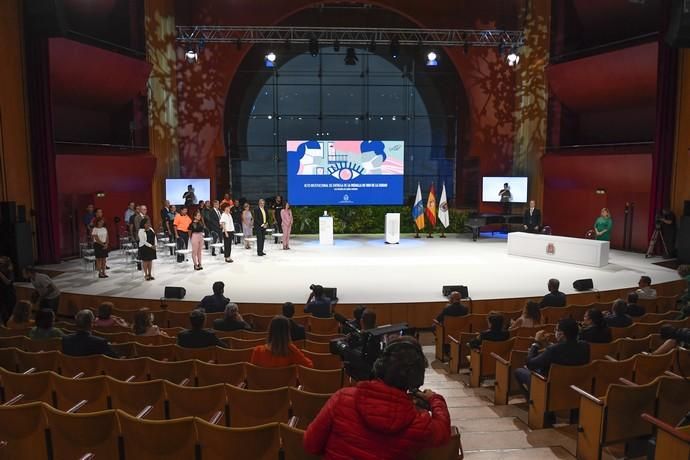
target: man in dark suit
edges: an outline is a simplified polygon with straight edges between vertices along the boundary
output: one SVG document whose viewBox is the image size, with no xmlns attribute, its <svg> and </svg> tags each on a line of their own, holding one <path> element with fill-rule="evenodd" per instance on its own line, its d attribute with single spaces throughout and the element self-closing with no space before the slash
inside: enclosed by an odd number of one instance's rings
<svg viewBox="0 0 690 460">
<path fill-rule="evenodd" d="M 85 356 L 102 354 L 112 357 L 117 357 L 107 341 L 100 337 L 92 336 L 91 331 L 94 320 L 94 315 L 91 310 L 85 309 L 78 312 L 75 317 L 75 324 L 78 332 L 62 337 L 62 352 L 67 355 L 74 356 Z"/>
<path fill-rule="evenodd" d="M 545 295 L 540 303 L 540 308 L 549 307 L 565 307 L 567 300 L 566 295 L 562 292 L 559 291 L 560 283 L 558 279 L 549 279 L 547 286 L 549 293 Z"/>
<path fill-rule="evenodd" d="M 239 311 L 237 304 L 229 302 L 225 308 L 224 317 L 213 320 L 213 329 L 223 331 L 248 330 L 252 329 L 250 325 L 243 319 Z"/>
<path fill-rule="evenodd" d="M 536 208 L 536 204 L 534 200 L 529 201 L 529 208 L 524 211 L 523 222 L 523 226 L 525 231 L 529 233 L 539 233 L 541 230 L 541 214 L 540 210 Z"/>
<path fill-rule="evenodd" d="M 290 332 L 292 341 L 304 340 L 306 337 L 305 331 L 305 327 L 299 324 L 292 319 L 294 315 L 295 311 L 294 304 L 291 302 L 285 302 L 282 307 L 282 315 L 289 319 L 290 325 Z"/>
<path fill-rule="evenodd" d="M 602 312 L 598 309 L 592 308 L 585 313 L 583 323 L 583 328 L 581 329 L 579 339 L 589 343 L 609 343 L 612 339 L 611 331 L 607 325 Z"/>
<path fill-rule="evenodd" d="M 221 213 L 218 200 L 214 200 L 211 208 L 207 210 L 206 220 L 206 224 L 210 233 L 213 238 L 212 244 L 222 240 L 222 232 L 220 222 Z M 212 247 L 212 256 L 215 256 L 215 249 L 216 248 Z"/>
<path fill-rule="evenodd" d="M 483 341 L 494 341 L 499 342 L 508 340 L 510 337 L 510 333 L 504 329 L 504 317 L 500 314 L 491 311 L 487 318 L 489 329 L 480 332 L 478 336 L 469 342 L 470 348 L 479 349 Z"/>
<path fill-rule="evenodd" d="M 181 332 L 177 335 L 177 343 L 180 347 L 189 348 L 202 348 L 216 346 L 225 348 L 226 346 L 213 332 L 204 328 L 206 319 L 206 315 L 202 309 L 195 309 L 190 314 L 190 321 L 191 329 L 185 330 Z"/>
<path fill-rule="evenodd" d="M 163 231 L 166 236 L 170 235 L 171 220 L 170 217 L 170 202 L 167 200 L 165 200 L 162 207 L 160 212 Z"/>
<path fill-rule="evenodd" d="M 626 311 L 627 315 L 632 317 L 636 317 L 643 316 L 646 312 L 646 308 L 638 304 L 639 298 L 638 294 L 635 292 L 629 292 L 627 299 L 627 306 Z"/>
<path fill-rule="evenodd" d="M 627 305 L 625 301 L 621 299 L 617 299 L 613 304 L 611 313 L 605 319 L 606 323 L 609 328 L 614 327 L 628 327 L 633 324 L 632 318 L 626 313 L 627 309 Z"/>
<path fill-rule="evenodd" d="M 225 307 L 231 301 L 224 296 L 224 284 L 221 280 L 213 283 L 212 290 L 213 288 L 213 294 L 204 297 L 199 304 L 197 308 L 203 309 L 207 313 L 219 313 L 225 311 Z"/>
<path fill-rule="evenodd" d="M 268 217 L 267 212 L 265 209 L 265 199 L 260 199 L 257 207 L 254 211 L 254 225 L 255 233 L 257 240 L 257 256 L 263 256 L 267 255 L 263 252 L 264 247 L 266 228 L 268 228 Z"/>
<path fill-rule="evenodd" d="M 309 301 L 304 308 L 304 312 L 319 318 L 330 318 L 332 315 L 332 304 L 331 299 L 325 296 L 323 286 L 319 285 L 314 285 L 312 289 L 313 300 Z"/>
<path fill-rule="evenodd" d="M 450 302 L 435 319 L 442 324 L 445 316 L 464 316 L 470 313 L 467 307 L 461 303 L 461 296 L 459 292 L 455 291 L 450 293 L 449 300 Z"/>
<path fill-rule="evenodd" d="M 587 364 L 590 359 L 590 348 L 588 343 L 577 340 L 579 328 L 577 323 L 572 317 L 559 320 L 556 330 L 557 343 L 546 347 L 545 332 L 540 330 L 535 336 L 535 340 L 528 352 L 526 367 L 515 369 L 515 376 L 517 380 L 524 388 L 530 389 L 531 371 L 536 371 L 543 375 L 547 375 L 551 364 L 574 366 Z"/>
</svg>

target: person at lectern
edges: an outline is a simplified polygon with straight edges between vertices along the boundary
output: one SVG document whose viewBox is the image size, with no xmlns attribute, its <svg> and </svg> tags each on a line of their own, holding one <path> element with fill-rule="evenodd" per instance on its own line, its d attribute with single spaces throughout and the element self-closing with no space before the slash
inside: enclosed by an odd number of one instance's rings
<svg viewBox="0 0 690 460">
<path fill-rule="evenodd" d="M 539 233 L 541 230 L 541 211 L 536 208 L 536 204 L 534 200 L 529 201 L 529 208 L 525 210 L 523 218 L 523 226 L 525 231 L 529 233 Z"/>
<path fill-rule="evenodd" d="M 596 240 L 606 241 L 610 241 L 610 236 L 612 228 L 613 223 L 608 208 L 602 208 L 600 216 L 596 220 L 594 225 L 595 235 Z"/>
<path fill-rule="evenodd" d="M 258 208 L 254 212 L 254 227 L 257 240 L 257 256 L 265 256 L 264 250 L 264 246 L 266 230 L 268 227 L 268 220 L 267 211 L 265 208 L 265 200 L 260 198 Z"/>
<path fill-rule="evenodd" d="M 512 211 L 512 194 L 510 190 L 510 187 L 508 183 L 504 183 L 503 187 L 498 194 L 500 198 L 500 202 L 503 207 L 503 214 L 510 214 Z"/>
</svg>

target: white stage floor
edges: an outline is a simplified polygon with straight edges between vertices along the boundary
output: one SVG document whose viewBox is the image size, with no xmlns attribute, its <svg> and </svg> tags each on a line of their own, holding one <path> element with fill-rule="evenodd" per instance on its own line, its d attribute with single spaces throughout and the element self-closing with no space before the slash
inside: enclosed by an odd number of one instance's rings
<svg viewBox="0 0 690 460">
<path fill-rule="evenodd" d="M 291 242 L 292 250 L 284 251 L 280 245 L 266 244 L 266 257 L 257 257 L 255 247 L 248 251 L 239 245 L 233 246 L 233 264 L 224 263 L 222 256 L 211 257 L 207 250 L 203 255 L 204 270 L 194 271 L 191 261 L 181 264 L 175 263 L 166 250 L 159 250 L 153 269 L 154 281 L 144 282 L 142 272 L 132 271 L 119 251 L 112 251 L 108 263 L 111 268 L 108 279 L 100 279 L 79 260 L 41 267 L 62 272 L 54 281 L 65 292 L 96 295 L 154 299 L 162 297 L 165 286 L 184 286 L 188 292 L 185 300 L 198 300 L 210 293 L 212 282 L 220 280 L 226 283 L 225 295 L 236 302 L 259 303 L 305 302 L 308 294 L 308 286 L 313 283 L 337 288 L 340 303 L 385 303 L 442 301 L 441 286 L 449 284 L 468 285 L 470 296 L 475 300 L 500 298 L 541 296 L 545 293 L 547 280 L 552 277 L 559 278 L 564 293 L 573 293 L 572 282 L 577 279 L 593 278 L 595 288 L 602 291 L 636 286 L 641 274 L 649 275 L 655 284 L 679 279 L 675 271 L 651 264 L 659 259 L 645 259 L 644 255 L 613 250 L 610 255 L 610 264 L 602 269 L 506 255 L 506 239 L 482 238 L 475 243 L 467 233 L 442 239 L 415 238 L 406 234 L 398 245 L 386 245 L 380 235 L 336 235 L 335 246 L 320 246 L 316 236 L 297 236 Z"/>
</svg>

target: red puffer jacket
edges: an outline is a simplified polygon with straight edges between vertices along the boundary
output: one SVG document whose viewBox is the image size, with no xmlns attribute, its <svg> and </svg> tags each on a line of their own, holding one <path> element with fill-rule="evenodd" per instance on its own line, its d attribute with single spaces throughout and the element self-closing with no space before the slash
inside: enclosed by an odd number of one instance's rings
<svg viewBox="0 0 690 460">
<path fill-rule="evenodd" d="M 440 446 L 450 439 L 450 418 L 447 406 L 442 396 L 436 395 L 430 399 L 431 412 L 417 409 L 407 394 L 378 380 L 359 382 L 356 387 L 341 389 L 331 397 L 315 419 L 308 427 L 304 437 L 304 448 L 308 452 L 329 460 L 351 460 L 412 459 L 422 448 Z"/>
</svg>

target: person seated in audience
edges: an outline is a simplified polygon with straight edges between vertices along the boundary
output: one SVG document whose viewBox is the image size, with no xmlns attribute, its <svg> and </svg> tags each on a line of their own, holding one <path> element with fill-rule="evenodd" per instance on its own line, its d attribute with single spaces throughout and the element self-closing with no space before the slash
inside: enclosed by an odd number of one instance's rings
<svg viewBox="0 0 690 460">
<path fill-rule="evenodd" d="M 367 308 L 362 312 L 361 322 L 362 326 L 361 330 L 368 330 L 376 328 L 376 314 L 374 310 Z"/>
<path fill-rule="evenodd" d="M 581 340 L 591 343 L 609 343 L 612 339 L 611 331 L 607 325 L 602 312 L 594 307 L 585 312 L 584 319 L 580 333 L 580 340 Z"/>
<path fill-rule="evenodd" d="M 231 302 L 226 305 L 223 318 L 218 318 L 213 321 L 213 329 L 221 331 L 251 330 L 251 326 L 245 321 L 240 314 L 237 304 Z"/>
<path fill-rule="evenodd" d="M 99 306 L 97 312 L 97 316 L 94 323 L 95 327 L 107 328 L 112 327 L 130 327 L 124 319 L 112 314 L 112 311 L 115 305 L 111 302 L 102 302 Z"/>
<path fill-rule="evenodd" d="M 55 338 L 60 338 L 65 335 L 62 330 L 54 327 L 55 313 L 50 309 L 41 309 L 36 313 L 35 320 L 35 326 L 28 333 L 29 338 L 37 340 Z"/>
<path fill-rule="evenodd" d="M 620 328 L 627 327 L 633 324 L 632 318 L 626 313 L 627 309 L 627 305 L 625 301 L 621 299 L 617 299 L 617 300 L 613 302 L 611 312 L 605 318 L 606 325 L 609 327 L 618 327 Z"/>
<path fill-rule="evenodd" d="M 677 271 L 679 276 L 681 276 L 687 283 L 686 289 L 682 292 L 677 301 L 680 313 L 676 319 L 685 319 L 690 317 L 690 265 L 684 264 L 678 267 Z"/>
<path fill-rule="evenodd" d="M 541 316 L 539 303 L 532 301 L 528 301 L 523 309 L 522 313 L 520 317 L 512 321 L 509 328 L 510 331 L 523 327 L 535 327 L 541 324 Z"/>
<path fill-rule="evenodd" d="M 284 367 L 292 365 L 298 365 L 313 368 L 313 362 L 303 354 L 301 350 L 293 344 L 290 335 L 290 324 L 288 318 L 281 316 L 276 316 L 271 321 L 268 332 L 267 343 L 263 345 L 259 345 L 254 348 L 250 359 L 250 363 L 258 366 L 271 368 Z"/>
<path fill-rule="evenodd" d="M 217 313 L 224 312 L 226 305 L 231 301 L 224 296 L 224 289 L 225 285 L 221 280 L 213 283 L 212 289 L 214 294 L 208 295 L 203 298 L 197 308 L 201 308 L 207 313 Z"/>
<path fill-rule="evenodd" d="M 132 330 L 135 335 L 142 336 L 153 336 L 162 335 L 167 337 L 168 335 L 157 326 L 153 323 L 154 319 L 153 315 L 148 308 L 142 308 L 135 314 L 132 329 Z"/>
<path fill-rule="evenodd" d="M 678 335 L 686 336 L 690 336 L 690 329 L 686 328 L 677 329 L 669 324 L 661 325 L 660 332 L 660 337 L 665 340 L 657 349 L 652 352 L 653 355 L 665 354 L 678 347 L 688 348 L 690 346 L 690 342 L 681 341 L 677 339 Z"/>
<path fill-rule="evenodd" d="M 358 305 L 353 311 L 353 319 L 348 321 L 349 325 L 359 330 L 363 329 L 362 328 L 361 319 L 366 307 L 365 305 Z"/>
<path fill-rule="evenodd" d="M 216 346 L 226 348 L 226 344 L 219 339 L 212 331 L 204 328 L 206 320 L 206 313 L 201 309 L 196 309 L 190 312 L 190 329 L 180 332 L 177 336 L 177 344 L 182 347 L 189 348 L 202 348 Z"/>
<path fill-rule="evenodd" d="M 315 285 L 312 290 L 313 300 L 307 303 L 304 309 L 304 312 L 318 318 L 332 318 L 332 306 L 331 299 L 325 296 L 323 286 Z"/>
<path fill-rule="evenodd" d="M 295 312 L 295 308 L 293 302 L 285 302 L 282 307 L 282 315 L 289 319 L 290 325 L 290 334 L 293 341 L 305 340 L 306 336 L 305 327 L 299 324 L 292 319 Z"/>
<path fill-rule="evenodd" d="M 635 291 L 640 299 L 657 299 L 657 293 L 655 289 L 651 287 L 651 278 L 648 276 L 641 276 L 638 282 L 638 289 Z"/>
<path fill-rule="evenodd" d="M 449 296 L 449 303 L 436 318 L 437 321 L 442 324 L 445 317 L 448 316 L 454 317 L 461 316 L 465 316 L 469 314 L 469 309 L 465 305 L 461 303 L 461 296 L 459 292 L 453 291 Z"/>
<path fill-rule="evenodd" d="M 560 283 L 558 279 L 553 278 L 549 280 L 547 286 L 549 293 L 544 296 L 540 303 L 540 308 L 549 307 L 566 307 L 567 301 L 566 294 L 565 294 L 559 290 Z"/>
<path fill-rule="evenodd" d="M 328 400 L 304 434 L 303 446 L 307 452 L 325 459 L 413 459 L 421 449 L 444 445 L 450 438 L 450 414 L 444 398 L 430 390 L 419 391 L 424 382 L 424 373 L 428 364 L 419 344 L 414 338 L 406 336 L 391 340 L 374 366 L 375 378 L 339 390 Z M 415 404 L 415 399 L 424 401 L 426 407 L 422 409 Z"/>
<path fill-rule="evenodd" d="M 6 324 L 7 329 L 26 329 L 34 326 L 34 320 L 30 318 L 31 314 L 32 305 L 29 301 L 23 300 L 19 300 L 15 305 L 11 315 Z"/>
<path fill-rule="evenodd" d="M 487 317 L 487 321 L 489 328 L 479 333 L 476 338 L 472 339 L 469 343 L 470 348 L 480 348 L 482 341 L 486 340 L 489 341 L 504 341 L 509 339 L 510 335 L 508 331 L 504 329 L 504 317 L 500 314 L 491 311 Z"/>
<path fill-rule="evenodd" d="M 627 297 L 627 305 L 626 312 L 629 316 L 634 317 L 638 317 L 642 316 L 646 314 L 646 308 L 638 304 L 639 297 L 636 292 L 630 292 Z"/>
<path fill-rule="evenodd" d="M 522 387 L 529 390 L 531 377 L 531 371 L 536 371 L 545 376 L 548 374 L 551 364 L 567 365 L 574 366 L 587 364 L 590 359 L 590 350 L 589 343 L 578 340 L 578 324 L 573 318 L 564 318 L 558 322 L 555 332 L 556 343 L 548 345 L 549 334 L 544 331 L 539 331 L 535 336 L 535 341 L 528 350 L 526 366 L 515 370 L 515 377 Z"/>
<path fill-rule="evenodd" d="M 113 357 L 117 357 L 106 339 L 92 335 L 91 331 L 95 319 L 92 311 L 88 309 L 84 309 L 79 311 L 75 316 L 75 325 L 77 330 L 74 334 L 65 335 L 62 339 L 62 352 L 67 355 L 74 356 L 85 356 L 101 354 Z"/>
</svg>

